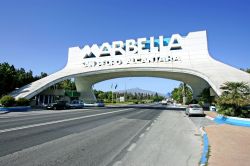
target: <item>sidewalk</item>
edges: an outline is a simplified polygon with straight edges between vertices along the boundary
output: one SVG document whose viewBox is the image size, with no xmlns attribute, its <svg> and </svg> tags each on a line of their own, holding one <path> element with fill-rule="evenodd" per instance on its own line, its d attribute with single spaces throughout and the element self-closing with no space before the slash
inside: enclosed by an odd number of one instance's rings
<svg viewBox="0 0 250 166">
<path fill-rule="evenodd" d="M 223 124 L 224 125 L 213 125 L 205 127 L 205 131 L 207 132 L 209 141 L 210 148 L 210 156 L 208 160 L 208 165 L 211 166 L 249 166 L 250 164 L 250 128 Z M 216 116 L 216 112 L 207 112 L 205 113 L 211 117 L 215 117 Z"/>
<path fill-rule="evenodd" d="M 226 125 L 222 124 L 224 125 L 217 125 L 207 126 L 205 129 L 208 135 L 209 140 L 209 144 L 211 148 L 210 156 L 208 160 L 208 165 L 211 166 L 249 166 L 250 164 L 250 128 L 235 126 L 230 125 Z"/>
<path fill-rule="evenodd" d="M 202 151 L 202 140 L 195 125 L 188 119 L 190 118 L 185 117 L 183 112 L 169 111 L 163 111 L 157 121 L 153 125 L 150 129 L 140 136 L 141 137 L 136 143 L 132 143 L 130 147 L 127 150 L 128 152 L 121 161 L 117 161 L 114 166 L 175 166 L 195 166 L 199 165 L 200 160 Z"/>
</svg>

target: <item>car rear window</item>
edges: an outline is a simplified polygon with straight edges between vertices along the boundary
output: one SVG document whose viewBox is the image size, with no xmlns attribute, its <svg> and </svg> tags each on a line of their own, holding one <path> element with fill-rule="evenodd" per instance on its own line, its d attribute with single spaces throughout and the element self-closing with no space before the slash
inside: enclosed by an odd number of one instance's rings
<svg viewBox="0 0 250 166">
<path fill-rule="evenodd" d="M 198 105 L 190 105 L 190 108 L 202 108 Z"/>
</svg>

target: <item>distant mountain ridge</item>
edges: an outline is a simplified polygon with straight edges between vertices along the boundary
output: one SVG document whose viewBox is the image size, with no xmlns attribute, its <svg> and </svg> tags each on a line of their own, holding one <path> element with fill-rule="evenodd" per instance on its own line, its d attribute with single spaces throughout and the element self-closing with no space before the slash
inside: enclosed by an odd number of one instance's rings
<svg viewBox="0 0 250 166">
<path fill-rule="evenodd" d="M 135 94 L 136 93 L 140 93 L 154 95 L 156 93 L 160 96 L 166 96 L 164 94 L 152 91 L 148 90 L 146 90 L 138 88 L 130 88 L 132 89 L 127 89 L 126 92 L 129 93 Z M 121 93 L 125 93 L 125 90 L 120 90 L 118 91 L 115 92 Z"/>
</svg>

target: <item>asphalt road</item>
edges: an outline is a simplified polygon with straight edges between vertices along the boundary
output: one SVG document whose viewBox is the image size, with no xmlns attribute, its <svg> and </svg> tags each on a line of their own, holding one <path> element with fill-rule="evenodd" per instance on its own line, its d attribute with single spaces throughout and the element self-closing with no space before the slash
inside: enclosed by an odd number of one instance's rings
<svg viewBox="0 0 250 166">
<path fill-rule="evenodd" d="M 155 117 L 160 114 L 161 110 L 138 108 L 110 108 L 106 109 L 99 109 L 83 110 L 53 114 L 43 114 L 27 116 L 0 118 L 0 165 L 73 165 L 107 165 L 125 148 L 129 145 L 132 140 L 145 129 Z"/>
<path fill-rule="evenodd" d="M 74 165 L 99 166 L 112 165 L 117 158 L 122 158 L 127 151 L 123 150 L 131 146 L 131 143 L 139 139 L 139 135 L 141 135 L 161 113 L 166 108 L 158 107 L 150 107 L 146 106 L 142 107 L 135 107 L 111 108 L 98 108 L 69 111 L 56 112 L 50 113 L 26 114 L 23 116 L 0 115 L 0 165 L 6 166 L 53 165 L 64 166 Z M 179 121 L 180 119 L 175 119 Z"/>
</svg>

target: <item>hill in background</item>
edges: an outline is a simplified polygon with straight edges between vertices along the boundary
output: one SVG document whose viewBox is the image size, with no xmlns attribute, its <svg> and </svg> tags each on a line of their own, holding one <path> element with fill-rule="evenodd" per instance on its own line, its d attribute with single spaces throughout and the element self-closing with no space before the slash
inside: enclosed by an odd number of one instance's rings
<svg viewBox="0 0 250 166">
<path fill-rule="evenodd" d="M 132 89 L 127 89 L 126 92 L 129 93 L 133 94 L 137 93 L 141 93 L 145 94 L 154 95 L 156 93 L 158 93 L 159 96 L 163 96 L 163 97 L 167 96 L 161 93 L 156 92 L 148 90 L 146 90 L 138 88 L 130 88 Z M 125 90 L 119 90 L 121 91 L 117 91 L 115 92 L 121 93 L 125 93 Z"/>
</svg>

